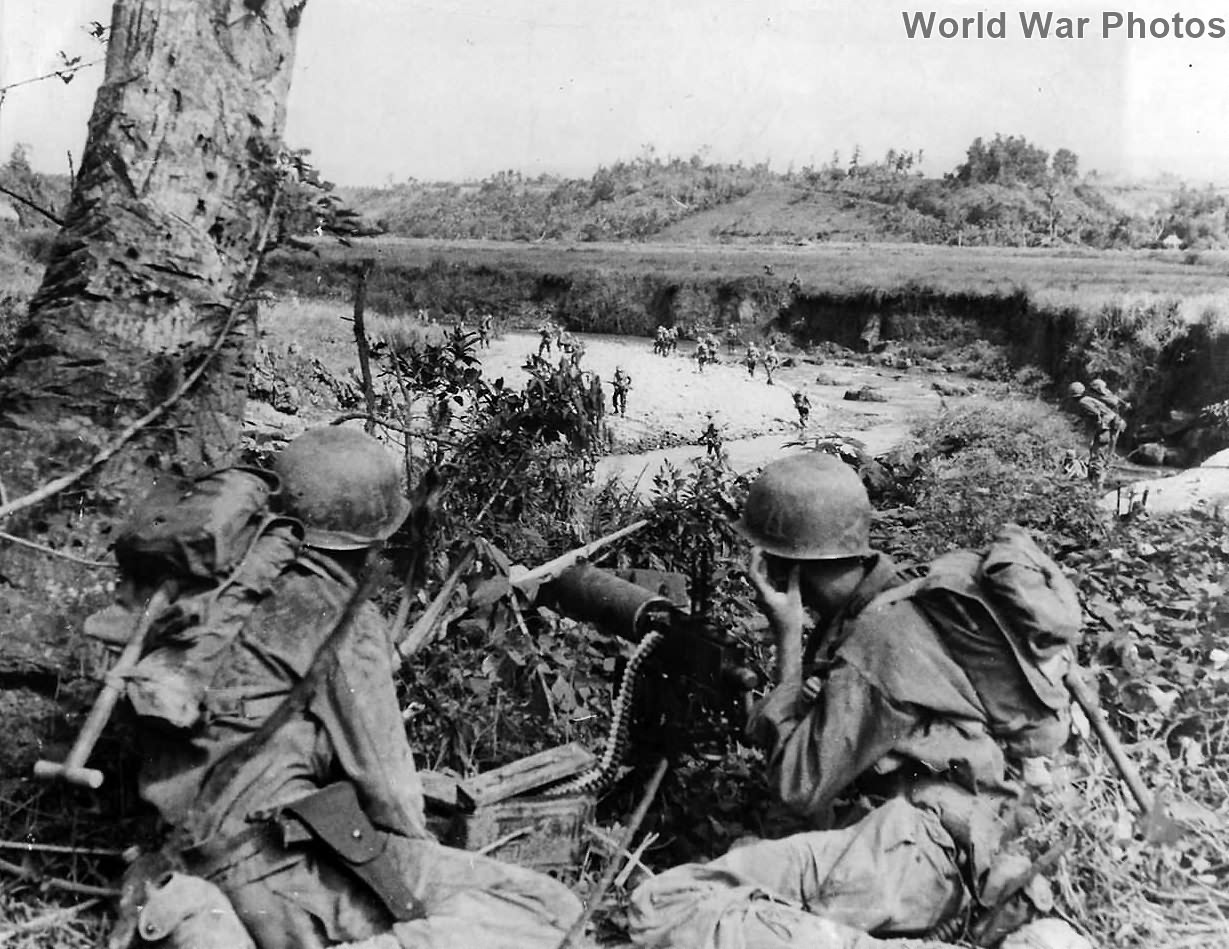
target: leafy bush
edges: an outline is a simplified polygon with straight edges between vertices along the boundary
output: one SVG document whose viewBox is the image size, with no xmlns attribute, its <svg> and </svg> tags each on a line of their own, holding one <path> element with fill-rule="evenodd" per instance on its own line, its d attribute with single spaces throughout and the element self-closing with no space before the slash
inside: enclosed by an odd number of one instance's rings
<svg viewBox="0 0 1229 949">
<path fill-rule="evenodd" d="M 1062 561 L 1080 588 L 1088 619 L 1080 659 L 1097 678 L 1106 714 L 1161 809 L 1134 822 L 1123 785 L 1092 737 L 1060 765 L 1058 791 L 1047 801 L 1046 819 L 1033 830 L 1041 847 L 1070 834 L 1080 841 L 1061 890 L 1064 908 L 1087 925 L 1097 944 L 1154 949 L 1219 945 L 1223 940 L 1224 910 L 1207 899 L 1229 889 L 1229 870 L 1222 851 L 1226 827 L 1224 774 L 1229 757 L 1229 597 L 1224 579 L 1229 575 L 1229 524 L 1209 514 L 1190 513 L 1122 522 L 1095 547 L 1072 553 Z"/>
<path fill-rule="evenodd" d="M 972 398 L 955 408 L 915 426 L 913 435 L 940 455 L 950 457 L 958 452 L 985 449 L 1003 461 L 1023 468 L 1048 470 L 1054 461 L 1065 449 L 1083 447 L 1083 441 L 1070 421 L 1054 412 L 1053 407 L 1037 399 L 1009 398 L 996 399 Z"/>
<path fill-rule="evenodd" d="M 695 611 L 711 617 L 716 610 L 729 618 L 731 603 L 746 588 L 740 578 L 745 545 L 730 526 L 740 510 L 748 480 L 738 476 L 719 457 L 702 459 L 686 470 L 666 465 L 654 476 L 651 495 L 634 514 L 649 519 L 649 525 L 624 544 L 626 555 L 634 565 L 686 574 Z"/>
<path fill-rule="evenodd" d="M 922 560 L 954 547 L 985 545 L 1003 523 L 1016 522 L 1042 533 L 1053 549 L 1086 543 L 1099 532 L 1100 516 L 1093 505 L 1094 495 L 1085 482 L 1066 479 L 1059 471 L 1060 456 L 1067 448 L 1078 449 L 1082 445 L 1070 423 L 1037 400 L 1007 399 L 992 402 L 978 399 L 916 427 L 915 434 L 931 451 L 918 477 L 911 482 L 912 502 L 920 527 L 913 539 L 914 554 Z"/>
</svg>

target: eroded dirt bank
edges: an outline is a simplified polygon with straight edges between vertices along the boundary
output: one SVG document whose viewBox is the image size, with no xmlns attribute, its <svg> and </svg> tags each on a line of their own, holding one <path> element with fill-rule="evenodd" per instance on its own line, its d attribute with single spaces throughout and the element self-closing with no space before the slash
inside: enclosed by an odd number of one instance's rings
<svg viewBox="0 0 1229 949">
<path fill-rule="evenodd" d="M 986 255 L 966 261 L 955 248 L 911 277 L 909 248 L 759 248 L 752 254 L 735 248 L 615 247 L 385 247 L 379 242 L 345 251 L 321 246 L 319 256 L 277 255 L 272 264 L 275 287 L 303 295 L 332 294 L 344 306 L 352 280 L 346 269 L 356 255 L 377 255 L 368 290 L 369 306 L 393 316 L 426 309 L 443 321 L 464 313 L 491 312 L 510 325 L 529 328 L 549 316 L 573 331 L 650 336 L 657 325 L 678 326 L 685 334 L 734 326 L 746 338 L 761 338 L 778 331 L 802 348 L 829 341 L 860 350 L 884 343 L 938 350 L 985 346 L 987 357 L 1001 362 L 1000 373 L 1021 369 L 1045 372 L 1057 394 L 1067 382 L 1101 376 L 1133 399 L 1136 425 L 1165 425 L 1174 410 L 1189 412 L 1229 399 L 1229 336 L 1216 275 L 1158 260 L 1107 255 L 1074 261 L 1062 257 Z M 1194 463 L 1226 445 L 1201 442 L 1190 461 Z"/>
</svg>

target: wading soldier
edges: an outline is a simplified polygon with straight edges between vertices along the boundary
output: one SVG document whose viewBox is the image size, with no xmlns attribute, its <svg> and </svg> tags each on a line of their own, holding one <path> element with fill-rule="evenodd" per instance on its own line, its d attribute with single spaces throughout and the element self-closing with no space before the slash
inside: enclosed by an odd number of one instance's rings
<svg viewBox="0 0 1229 949">
<path fill-rule="evenodd" d="M 912 581 L 869 543 L 871 507 L 858 474 L 834 456 L 809 451 L 768 464 L 750 490 L 737 529 L 753 546 L 748 574 L 776 641 L 776 687 L 752 710 L 747 734 L 766 750 L 770 784 L 782 801 L 820 830 L 742 846 L 706 864 L 675 866 L 643 884 L 633 893 L 630 919 L 633 942 L 654 949 L 870 949 L 874 936 L 915 936 L 998 903 L 1004 884 L 1031 865 L 1026 855 L 1008 854 L 1006 844 L 1014 837 L 1020 789 L 1007 764 L 1055 751 L 1068 735 L 1067 698 L 1061 677 L 1070 662 L 1069 643 L 1059 638 L 1038 648 L 1008 638 L 1002 627 L 960 626 L 918 598 L 921 580 Z M 1005 528 L 989 550 L 1029 586 L 1029 600 L 1064 603 L 1062 629 L 1078 636 L 1081 610 L 1070 582 L 1025 568 L 1036 549 L 1021 528 Z M 935 562 L 928 577 L 960 577 L 960 589 L 983 569 L 981 554 L 959 550 Z M 882 804 L 834 830 L 834 805 L 847 799 Z M 1013 902 L 1010 916 L 999 910 L 993 925 L 1015 928 L 1029 912 Z M 808 607 L 819 619 L 814 631 L 804 638 Z"/>
<path fill-rule="evenodd" d="M 1110 460 L 1110 446 L 1122 421 L 1120 416 L 1102 402 L 1086 393 L 1085 385 L 1072 381 L 1067 390 L 1069 400 L 1073 403 L 1075 412 L 1082 422 L 1089 436 L 1088 479 L 1098 487 L 1103 486 L 1106 470 Z"/>
<path fill-rule="evenodd" d="M 759 349 L 754 343 L 748 343 L 744 359 L 744 363 L 748 369 L 749 377 L 754 378 L 755 371 L 757 364 L 761 357 Z"/>
<path fill-rule="evenodd" d="M 706 449 L 706 457 L 713 458 L 720 458 L 723 440 L 721 434 L 714 421 L 713 413 L 706 413 L 707 422 L 706 427 L 702 433 L 699 441 Z"/>
<path fill-rule="evenodd" d="M 799 419 L 799 425 L 800 429 L 805 429 L 807 425 L 811 408 L 808 396 L 800 390 L 796 390 L 793 395 L 793 400 Z"/>
<path fill-rule="evenodd" d="M 632 386 L 631 378 L 620 365 L 616 369 L 613 380 L 612 410 L 623 417 L 626 413 L 627 394 Z"/>
<path fill-rule="evenodd" d="M 780 356 L 777 350 L 775 340 L 769 346 L 764 356 L 763 361 L 768 385 L 773 385 L 773 374 L 780 364 Z"/>
<path fill-rule="evenodd" d="M 1118 441 L 1120 436 L 1126 427 L 1125 417 L 1132 409 L 1131 403 L 1111 391 L 1104 380 L 1096 377 L 1089 385 L 1089 390 L 1093 397 L 1104 404 L 1118 417 L 1111 429 L 1109 451 L 1110 459 L 1116 455 Z"/>
</svg>

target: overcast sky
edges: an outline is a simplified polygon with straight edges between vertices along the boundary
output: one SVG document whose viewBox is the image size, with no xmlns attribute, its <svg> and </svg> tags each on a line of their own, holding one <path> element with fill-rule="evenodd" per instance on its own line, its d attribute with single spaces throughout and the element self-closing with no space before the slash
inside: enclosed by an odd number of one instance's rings
<svg viewBox="0 0 1229 949">
<path fill-rule="evenodd" d="M 288 145 L 309 148 L 324 175 L 344 185 L 480 177 L 500 169 L 589 175 L 600 164 L 636 157 L 648 143 L 661 155 L 689 156 L 702 149 L 715 161 L 770 162 L 775 170 L 827 162 L 836 149 L 845 162 L 856 144 L 872 159 L 891 148 L 925 149 L 924 171 L 935 176 L 955 167 L 973 137 L 1020 133 L 1044 149 L 1072 148 L 1084 169 L 1141 176 L 1168 170 L 1198 182 L 1229 180 L 1229 38 L 1101 38 L 1102 15 L 1113 3 L 999 7 L 957 0 L 917 8 L 908 0 L 453 0 L 309 0 L 301 29 L 286 134 Z M 92 19 L 110 23 L 108 0 L 0 0 L 0 86 L 47 72 L 57 67 L 57 50 L 96 59 L 102 51 L 83 29 Z M 0 157 L 18 141 L 31 144 L 36 167 L 63 172 L 68 149 L 79 157 L 101 65 L 65 85 L 56 79 L 11 90 L 0 107 Z M 943 17 L 1006 13 L 1007 39 L 908 39 L 901 10 L 935 10 Z M 1223 17 L 1229 33 L 1229 7 L 1212 0 L 1137 0 L 1118 9 L 1147 17 Z M 1090 17 L 1084 39 L 1023 39 L 1019 11 Z"/>
</svg>

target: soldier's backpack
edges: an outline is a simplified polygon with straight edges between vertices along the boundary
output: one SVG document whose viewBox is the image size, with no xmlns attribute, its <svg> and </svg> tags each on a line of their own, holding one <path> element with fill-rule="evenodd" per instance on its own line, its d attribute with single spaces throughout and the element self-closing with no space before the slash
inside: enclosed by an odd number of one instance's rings
<svg viewBox="0 0 1229 949">
<path fill-rule="evenodd" d="M 121 527 L 114 550 L 123 576 L 131 578 L 174 578 L 189 587 L 214 583 L 231 573 L 248 553 L 272 515 L 269 507 L 279 488 L 277 476 L 261 469 L 237 467 L 224 469 L 194 478 L 165 474 L 135 508 L 127 523 Z"/>
<path fill-rule="evenodd" d="M 298 559 L 303 536 L 303 526 L 295 519 L 279 515 L 272 509 L 280 487 L 276 475 L 260 469 L 236 467 L 216 471 L 197 478 L 165 475 L 138 505 L 116 539 L 115 551 L 124 584 L 144 592 L 171 583 L 176 593 L 168 608 L 151 623 L 145 656 L 125 675 L 128 697 L 139 715 L 160 719 L 173 726 L 186 728 L 198 720 L 207 701 L 206 690 L 215 669 L 250 614 L 289 565 Z M 116 606 L 87 620 L 87 632 L 118 626 L 130 628 L 131 610 Z"/>
<path fill-rule="evenodd" d="M 1055 752 L 1068 736 L 1070 699 L 1063 680 L 1081 632 L 1081 607 L 1076 589 L 1054 561 L 1039 549 L 1025 529 L 1012 523 L 1003 528 L 984 550 L 958 550 L 938 557 L 924 576 L 882 593 L 868 609 L 908 598 L 933 624 L 949 652 L 967 674 L 989 716 L 991 731 L 1009 751 L 1023 758 Z"/>
</svg>

